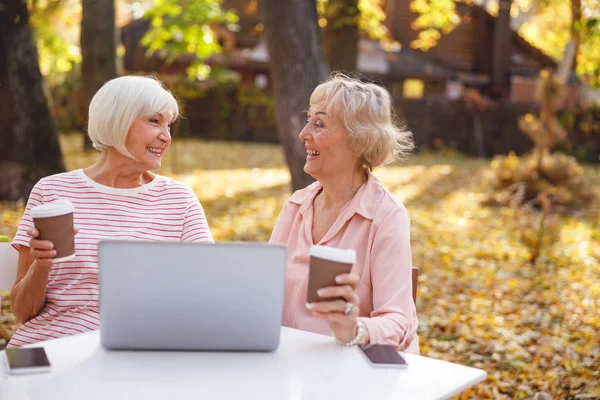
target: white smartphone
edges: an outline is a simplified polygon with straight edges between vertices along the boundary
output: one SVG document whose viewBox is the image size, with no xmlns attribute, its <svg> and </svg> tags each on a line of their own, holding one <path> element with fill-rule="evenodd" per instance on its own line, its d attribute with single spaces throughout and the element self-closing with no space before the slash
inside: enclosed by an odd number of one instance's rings
<svg viewBox="0 0 600 400">
<path fill-rule="evenodd" d="M 373 367 L 394 368 L 406 368 L 408 364 L 406 361 L 394 347 L 390 345 L 374 344 L 363 344 L 358 346 L 360 350 L 367 358 Z"/>
<path fill-rule="evenodd" d="M 36 347 L 34 348 L 9 348 L 5 350 L 6 359 L 6 363 L 8 367 L 8 373 L 13 374 L 24 374 L 50 372 L 51 366 L 49 360 L 43 347 Z"/>
</svg>

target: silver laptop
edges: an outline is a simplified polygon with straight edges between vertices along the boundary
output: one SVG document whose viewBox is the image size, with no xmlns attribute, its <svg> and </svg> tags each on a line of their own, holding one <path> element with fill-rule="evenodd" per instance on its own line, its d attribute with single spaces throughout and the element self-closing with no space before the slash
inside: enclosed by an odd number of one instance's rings
<svg viewBox="0 0 600 400">
<path fill-rule="evenodd" d="M 163 350 L 264 351 L 274 351 L 279 344 L 284 299 L 286 250 L 284 246 L 252 243 L 219 243 L 215 244 L 117 241 L 102 241 L 99 246 L 98 256 L 99 270 L 100 328 L 102 346 L 108 349 Z"/>
</svg>

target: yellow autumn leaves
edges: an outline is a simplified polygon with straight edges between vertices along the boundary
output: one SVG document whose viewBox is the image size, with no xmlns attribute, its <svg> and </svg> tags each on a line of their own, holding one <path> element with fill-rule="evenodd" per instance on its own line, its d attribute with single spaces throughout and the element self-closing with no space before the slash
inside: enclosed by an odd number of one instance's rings
<svg viewBox="0 0 600 400">
<path fill-rule="evenodd" d="M 386 186 L 404 202 L 411 216 L 413 263 L 420 268 L 418 303 L 422 354 L 488 370 L 489 379 L 462 394 L 461 398 L 492 398 L 497 399 L 532 398 L 539 392 L 554 398 L 582 395 L 586 398 L 600 398 L 600 219 L 597 208 L 569 216 L 557 216 L 559 228 L 555 242 L 542 250 L 534 267 L 529 263 L 530 251 L 522 239 L 522 231 L 535 215 L 521 214 L 510 208 L 485 207 L 480 204 L 486 195 L 485 177 L 490 165 L 489 161 L 460 159 L 432 154 L 413 156 L 407 163 L 389 166 L 375 172 Z M 195 140 L 179 140 L 163 165 L 164 173 L 191 185 L 203 205 L 216 240 L 239 240 L 266 241 L 283 203 L 290 194 L 288 173 L 279 146 L 206 142 Z M 68 168 L 76 168 L 90 164 L 95 156 L 78 153 L 79 137 L 64 136 L 62 142 Z M 11 236 L 16 228 L 22 209 L 19 205 L 4 203 L 0 205 L 0 234 Z M 600 168 L 587 168 L 583 172 L 596 191 L 600 191 Z M 14 323 L 3 327 L 9 332 L 14 328 Z"/>
</svg>

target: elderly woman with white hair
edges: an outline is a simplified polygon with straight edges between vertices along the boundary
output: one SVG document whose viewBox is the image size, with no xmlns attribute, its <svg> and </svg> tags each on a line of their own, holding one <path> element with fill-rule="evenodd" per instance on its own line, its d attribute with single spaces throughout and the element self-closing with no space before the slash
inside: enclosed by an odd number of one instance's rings
<svg viewBox="0 0 600 400">
<path fill-rule="evenodd" d="M 152 172 L 160 168 L 162 159 L 171 142 L 170 126 L 178 116 L 178 105 L 174 97 L 154 77 L 124 76 L 109 81 L 94 95 L 89 108 L 88 132 L 95 148 L 102 152 L 98 161 L 93 166 L 43 178 L 33 188 L 17 233 L 12 244 L 19 252 L 17 277 L 11 293 L 13 313 L 21 324 L 8 344 L 14 347 L 97 329 L 99 323 L 97 247 L 101 239 L 203 242 L 213 242 L 203 209 L 192 189 L 181 183 Z M 78 230 L 75 239 L 76 257 L 68 261 L 52 262 L 56 254 L 52 241 L 38 240 L 39 232 L 34 227 L 31 215 L 31 208 L 58 199 L 69 199 L 75 207 L 74 223 Z"/>
<path fill-rule="evenodd" d="M 401 350 L 418 353 L 417 316 L 412 296 L 412 262 L 411 258 L 409 216 L 403 204 L 391 194 L 371 172 L 375 168 L 390 162 L 413 149 L 411 134 L 394 123 L 389 92 L 382 87 L 337 74 L 317 87 L 311 95 L 306 124 L 298 137 L 304 142 L 307 155 L 304 170 L 318 181 L 292 195 L 285 204 L 272 233 L 270 243 L 286 245 L 288 250 L 285 302 L 283 321 L 285 326 L 324 334 L 333 334 L 341 345 L 371 344 L 391 344 Z M 308 283 L 309 251 L 314 244 L 356 250 L 356 262 L 350 273 L 336 276 L 337 285 L 319 290 L 320 302 L 305 303 Z"/>
</svg>

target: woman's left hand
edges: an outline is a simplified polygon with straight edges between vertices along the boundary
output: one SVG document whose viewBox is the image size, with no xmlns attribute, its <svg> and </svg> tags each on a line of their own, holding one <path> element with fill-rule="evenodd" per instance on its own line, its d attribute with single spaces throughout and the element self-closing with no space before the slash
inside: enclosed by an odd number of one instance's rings
<svg viewBox="0 0 600 400">
<path fill-rule="evenodd" d="M 338 340 L 345 343 L 351 341 L 356 337 L 357 331 L 357 325 L 356 323 L 359 312 L 360 301 L 356 293 L 356 289 L 360 279 L 358 275 L 354 274 L 341 274 L 336 277 L 336 282 L 340 285 L 319 289 L 318 295 L 325 300 L 321 302 L 313 302 L 309 307 L 313 312 L 313 316 L 319 319 L 327 321 L 332 332 Z M 345 300 L 335 300 L 327 301 L 328 298 L 342 297 Z M 344 311 L 350 311 L 347 315 Z M 347 310 L 350 306 L 351 310 Z M 351 306 L 346 305 L 351 303 Z"/>
</svg>

